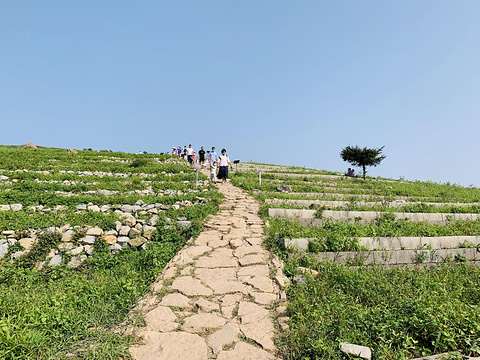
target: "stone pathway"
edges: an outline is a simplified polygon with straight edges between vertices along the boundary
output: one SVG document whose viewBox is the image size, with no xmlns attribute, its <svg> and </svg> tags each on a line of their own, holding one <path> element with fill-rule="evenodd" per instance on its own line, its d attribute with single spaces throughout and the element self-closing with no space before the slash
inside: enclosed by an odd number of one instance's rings
<svg viewBox="0 0 480 360">
<path fill-rule="evenodd" d="M 287 280 L 284 275 L 281 261 L 261 246 L 264 239 L 263 223 L 258 216 L 259 205 L 246 192 L 228 183 L 217 185 L 226 198 L 218 214 L 205 223 L 206 230 L 175 256 L 154 285 L 154 290 L 166 293 L 160 300 L 157 295 L 145 300 L 140 304 L 147 325 L 134 333 L 144 339 L 140 345 L 130 348 L 131 356 L 137 360 L 202 360 L 211 359 L 224 360 L 229 359 L 248 360 L 278 359 L 274 338 L 278 329 L 286 329 L 285 303 L 286 299 L 283 288 Z"/>
</svg>

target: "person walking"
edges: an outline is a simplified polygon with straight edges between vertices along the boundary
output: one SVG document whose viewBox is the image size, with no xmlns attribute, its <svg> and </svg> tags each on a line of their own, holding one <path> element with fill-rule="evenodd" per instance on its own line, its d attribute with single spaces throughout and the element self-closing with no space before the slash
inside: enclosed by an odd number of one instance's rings
<svg viewBox="0 0 480 360">
<path fill-rule="evenodd" d="M 216 184 L 217 180 L 216 175 L 217 166 L 217 162 L 215 161 L 210 163 L 210 177 L 211 183 Z"/>
<path fill-rule="evenodd" d="M 212 147 L 212 151 L 211 149 L 209 156 L 209 161 L 210 165 L 217 162 L 217 155 L 215 151 L 215 147 Z"/>
<path fill-rule="evenodd" d="M 228 180 L 228 170 L 229 166 L 233 166 L 226 152 L 226 149 L 222 149 L 221 154 L 219 157 L 219 172 L 217 178 L 223 182 L 227 182 Z"/>
<path fill-rule="evenodd" d="M 191 143 L 186 151 L 187 159 L 191 167 L 193 167 L 193 162 L 194 158 L 193 157 L 194 153 Z"/>
<path fill-rule="evenodd" d="M 205 160 L 205 151 L 203 145 L 200 150 L 198 152 L 199 159 L 199 163 L 202 169 L 203 169 Z"/>
</svg>

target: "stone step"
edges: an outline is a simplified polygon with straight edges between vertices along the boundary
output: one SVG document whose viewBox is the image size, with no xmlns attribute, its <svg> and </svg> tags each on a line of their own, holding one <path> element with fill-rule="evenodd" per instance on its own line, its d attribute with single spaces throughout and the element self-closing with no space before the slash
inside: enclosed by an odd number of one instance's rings
<svg viewBox="0 0 480 360">
<path fill-rule="evenodd" d="M 349 199 L 353 198 L 366 199 L 373 199 L 377 200 L 390 199 L 392 198 L 396 200 L 407 200 L 412 198 L 419 199 L 428 199 L 427 197 L 423 197 L 393 196 L 387 196 L 364 194 L 356 194 L 334 193 L 312 192 L 292 192 L 291 195 L 299 196 L 307 198 L 330 199 Z M 277 192 L 270 192 L 266 191 L 254 190 L 255 194 L 265 195 L 265 194 L 269 195 L 276 196 Z"/>
<path fill-rule="evenodd" d="M 347 221 L 345 220 L 357 221 L 360 223 L 365 223 L 373 221 L 382 216 L 386 212 L 368 211 L 341 211 L 325 210 L 321 212 L 320 218 L 317 217 L 317 210 L 291 209 L 281 209 L 269 208 L 269 216 L 273 218 L 281 218 L 298 221 L 305 226 L 318 226 L 322 225 L 325 219 L 337 221 Z M 396 220 L 405 219 L 415 222 L 423 222 L 431 224 L 445 225 L 448 221 L 461 221 L 476 220 L 480 218 L 480 214 L 466 213 L 403 213 L 391 212 L 395 217 Z"/>
<path fill-rule="evenodd" d="M 371 202 L 359 201 L 352 202 L 348 201 L 307 200 L 289 199 L 266 199 L 263 201 L 267 204 L 288 204 L 300 206 L 307 208 L 314 206 L 339 207 L 356 205 L 357 206 L 386 206 L 391 208 L 400 207 L 408 205 L 418 205 L 420 204 L 437 207 L 446 206 L 451 206 L 462 207 L 480 205 L 480 203 L 460 203 L 420 202 L 409 202 L 404 200 L 384 201 Z"/>
<path fill-rule="evenodd" d="M 407 266 L 412 267 L 420 265 L 433 265 L 437 263 L 462 262 L 480 263 L 480 252 L 475 248 L 462 248 L 460 249 L 417 250 L 396 250 L 374 251 L 357 251 L 335 252 L 322 252 L 317 254 L 318 258 L 323 261 L 330 261 L 342 263 L 347 263 L 353 266 L 360 265 L 380 264 L 391 267 L 396 266 Z"/>
<path fill-rule="evenodd" d="M 477 247 L 480 246 L 480 236 L 445 236 L 441 237 L 359 237 L 358 242 L 359 246 L 371 251 L 382 250 L 413 250 L 430 249 L 434 250 L 443 249 L 451 249 Z M 284 248 L 293 247 L 299 250 L 307 251 L 309 242 L 315 240 L 311 238 L 295 238 L 291 239 L 283 239 L 280 245 Z"/>
</svg>

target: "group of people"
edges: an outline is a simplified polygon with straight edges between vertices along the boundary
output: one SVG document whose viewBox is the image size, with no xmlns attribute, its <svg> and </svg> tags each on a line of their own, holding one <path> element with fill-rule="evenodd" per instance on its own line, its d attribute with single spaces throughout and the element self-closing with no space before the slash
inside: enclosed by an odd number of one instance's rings
<svg viewBox="0 0 480 360">
<path fill-rule="evenodd" d="M 221 150 L 221 155 L 218 156 L 214 147 L 212 147 L 211 151 L 205 151 L 203 145 L 198 152 L 198 154 L 193 150 L 192 145 L 188 145 L 188 149 L 185 145 L 183 149 L 180 147 L 172 147 L 172 154 L 187 160 L 192 168 L 195 163 L 200 165 L 203 170 L 206 160 L 208 160 L 208 165 L 210 169 L 210 181 L 215 184 L 219 181 L 226 182 L 228 181 L 228 174 L 229 166 L 232 167 L 232 164 L 226 152 L 226 148 Z M 218 176 L 217 173 L 217 168 L 218 170 Z"/>
<path fill-rule="evenodd" d="M 347 173 L 344 175 L 351 177 L 356 177 L 355 170 L 350 168 L 348 168 Z"/>
</svg>

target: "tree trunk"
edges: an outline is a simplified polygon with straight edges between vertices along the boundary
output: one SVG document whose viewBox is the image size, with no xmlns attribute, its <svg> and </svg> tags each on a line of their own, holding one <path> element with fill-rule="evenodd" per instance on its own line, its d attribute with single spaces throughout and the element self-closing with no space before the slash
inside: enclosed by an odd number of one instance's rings
<svg viewBox="0 0 480 360">
<path fill-rule="evenodd" d="M 367 166 L 363 165 L 363 176 L 364 182 L 366 179 L 366 167 Z"/>
</svg>

